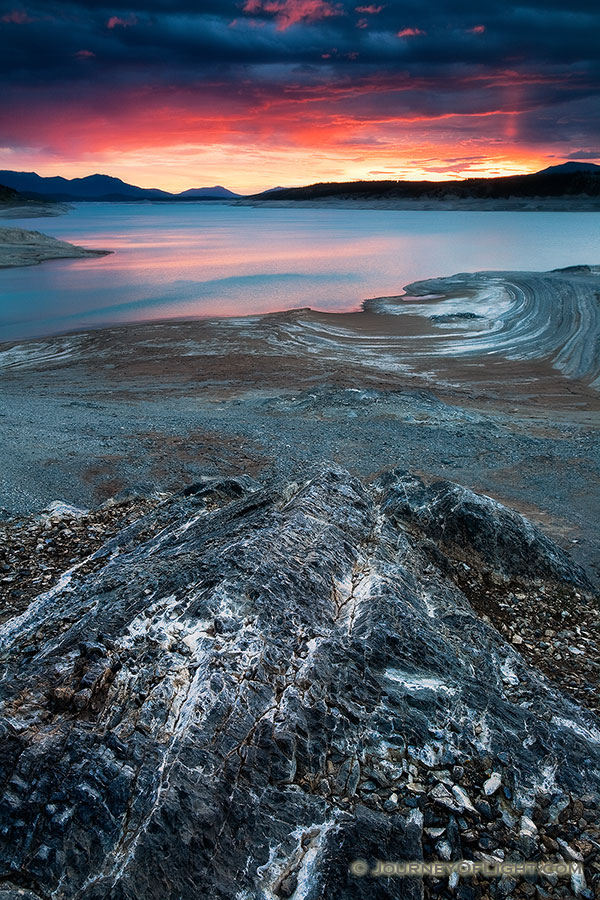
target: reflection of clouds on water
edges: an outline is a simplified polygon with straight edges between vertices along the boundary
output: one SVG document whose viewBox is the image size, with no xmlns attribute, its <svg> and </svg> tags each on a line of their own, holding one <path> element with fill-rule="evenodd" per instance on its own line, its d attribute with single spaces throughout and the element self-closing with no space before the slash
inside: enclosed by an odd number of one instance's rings
<svg viewBox="0 0 600 900">
<path fill-rule="evenodd" d="M 64 215 L 45 219 L 41 229 L 54 237 L 80 245 L 110 249 L 113 255 L 97 260 L 74 260 L 0 272 L 0 340 L 17 340 L 78 328 L 177 317 L 256 314 L 303 307 L 326 311 L 357 310 L 365 297 L 399 294 L 404 284 L 444 273 L 490 270 L 543 270 L 595 258 L 600 236 L 600 213 L 465 212 L 325 209 L 272 209 L 195 204 L 78 203 Z M 40 220 L 12 220 L 11 225 L 40 229 Z M 463 311 L 471 309 L 470 293 L 463 288 Z M 433 322 L 437 330 L 454 333 L 447 323 Z M 421 296 L 409 301 L 429 306 L 429 300 Z"/>
</svg>

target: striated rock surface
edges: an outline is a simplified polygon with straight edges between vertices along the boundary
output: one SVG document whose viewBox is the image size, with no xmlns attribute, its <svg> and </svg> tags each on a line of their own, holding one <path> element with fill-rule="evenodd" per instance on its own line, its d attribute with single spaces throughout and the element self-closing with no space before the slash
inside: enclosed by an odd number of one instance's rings
<svg viewBox="0 0 600 900">
<path fill-rule="evenodd" d="M 447 482 L 429 487 L 413 477 L 394 470 L 367 487 L 339 468 L 327 468 L 307 483 L 261 485 L 248 478 L 206 479 L 154 505 L 72 568 L 0 626 L 0 898 L 111 900 L 329 898 L 414 898 L 427 895 L 470 897 L 523 895 L 592 897 L 598 885 L 600 734 L 596 717 L 541 674 L 468 602 L 493 586 L 518 607 L 520 597 L 541 596 L 544 603 L 590 602 L 584 573 L 526 520 L 495 503 Z M 347 867 L 355 860 L 541 859 L 581 861 L 586 871 L 570 881 L 541 878 L 538 888 L 524 881 L 470 879 L 448 888 L 448 880 L 357 877 Z"/>
</svg>

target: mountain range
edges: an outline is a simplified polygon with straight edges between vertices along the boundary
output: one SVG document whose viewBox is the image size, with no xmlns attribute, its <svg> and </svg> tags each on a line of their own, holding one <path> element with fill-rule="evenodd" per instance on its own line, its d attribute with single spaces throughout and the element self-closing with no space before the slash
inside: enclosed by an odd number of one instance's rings
<svg viewBox="0 0 600 900">
<path fill-rule="evenodd" d="M 569 161 L 559 165 L 552 166 L 542 170 L 536 174 L 542 175 L 555 174 L 590 173 L 600 174 L 600 166 L 596 164 L 574 161 Z"/>
<path fill-rule="evenodd" d="M 33 172 L 20 172 L 3 169 L 0 173 L 0 184 L 15 190 L 28 199 L 41 199 L 61 201 L 97 201 L 150 200 L 212 200 L 235 199 L 241 196 L 221 186 L 194 188 L 175 194 L 156 188 L 142 188 L 125 182 L 118 178 L 99 174 L 78 178 L 68 179 L 60 176 L 42 177 Z"/>
<path fill-rule="evenodd" d="M 522 200 L 536 198 L 568 198 L 576 196 L 600 197 L 600 165 L 570 161 L 535 173 L 495 177 L 475 177 L 452 181 L 435 181 L 381 180 L 321 183 L 298 187 L 266 191 L 248 198 L 247 202 L 264 201 L 319 201 L 323 200 L 398 201 L 443 201 L 485 200 L 490 201 L 513 199 Z"/>
<path fill-rule="evenodd" d="M 454 181 L 435 182 L 425 181 L 357 181 L 345 183 L 324 183 L 292 188 L 275 187 L 254 195 L 253 199 L 286 200 L 313 200 L 343 195 L 364 198 L 371 196 L 434 199 L 453 197 L 477 197 L 496 198 L 500 197 L 557 196 L 577 194 L 599 195 L 600 191 L 600 166 L 592 163 L 570 161 L 560 165 L 552 166 L 533 174 L 486 178 L 470 178 Z M 44 177 L 32 172 L 0 170 L 0 185 L 17 191 L 26 199 L 61 201 L 120 201 L 143 200 L 165 201 L 198 200 L 235 200 L 243 196 L 220 186 L 193 188 L 175 194 L 156 188 L 144 188 L 129 184 L 116 177 L 99 174 L 70 179 L 59 176 Z"/>
</svg>

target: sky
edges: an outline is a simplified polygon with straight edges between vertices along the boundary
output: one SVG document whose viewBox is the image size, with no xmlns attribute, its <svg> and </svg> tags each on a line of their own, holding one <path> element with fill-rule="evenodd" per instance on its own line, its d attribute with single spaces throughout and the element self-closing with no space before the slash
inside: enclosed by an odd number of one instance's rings
<svg viewBox="0 0 600 900">
<path fill-rule="evenodd" d="M 411 0 L 404 2 L 325 0 L 188 0 L 135 0 L 125 6 L 94 0 L 85 4 L 32 2 L 0 4 L 0 168 L 74 177 L 100 172 L 143 186 L 176 191 L 219 183 L 244 194 L 276 186 L 359 179 L 446 179 L 533 171 L 569 159 L 600 162 L 599 84 L 600 8 L 597 1 L 543 2 L 524 0 L 517 6 L 494 0 Z"/>
</svg>

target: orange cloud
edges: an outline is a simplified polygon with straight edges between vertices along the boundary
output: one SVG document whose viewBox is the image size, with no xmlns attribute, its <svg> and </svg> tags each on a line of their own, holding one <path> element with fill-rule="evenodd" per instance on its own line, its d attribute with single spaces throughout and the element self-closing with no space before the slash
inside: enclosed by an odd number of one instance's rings
<svg viewBox="0 0 600 900">
<path fill-rule="evenodd" d="M 487 30 L 486 29 L 484 25 L 477 25 L 469 29 L 467 29 L 467 33 L 477 34 L 481 34 L 485 32 Z"/>
<path fill-rule="evenodd" d="M 234 92 L 226 79 L 217 78 L 187 85 L 140 85 L 117 92 L 99 86 L 83 97 L 78 85 L 62 93 L 59 105 L 43 88 L 22 89 L 14 95 L 12 107 L 27 110 L 27 115 L 13 117 L 8 104 L 0 112 L 0 129 L 6 147 L 21 147 L 22 162 L 7 167 L 74 176 L 101 170 L 142 186 L 181 190 L 196 184 L 224 183 L 232 189 L 247 193 L 278 184 L 290 185 L 322 181 L 359 179 L 392 170 L 397 177 L 445 179 L 449 177 L 537 170 L 556 158 L 567 158 L 569 146 L 558 137 L 535 142 L 527 123 L 541 103 L 536 86 L 555 83 L 563 87 L 560 74 L 527 74 L 507 69 L 450 76 L 444 83 L 450 96 L 436 90 L 436 79 L 407 73 L 373 73 L 336 77 L 327 64 L 328 79 L 317 81 L 302 78 L 279 85 L 256 82 Z M 75 54 L 81 60 L 93 59 L 90 49 Z M 340 57 L 344 51 L 331 48 L 323 56 Z"/>
</svg>

